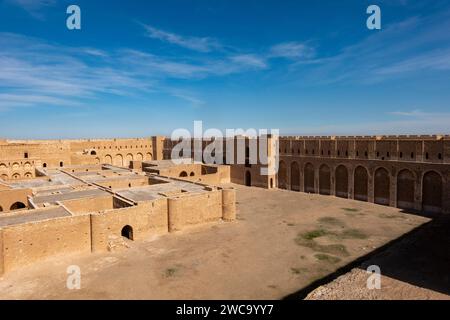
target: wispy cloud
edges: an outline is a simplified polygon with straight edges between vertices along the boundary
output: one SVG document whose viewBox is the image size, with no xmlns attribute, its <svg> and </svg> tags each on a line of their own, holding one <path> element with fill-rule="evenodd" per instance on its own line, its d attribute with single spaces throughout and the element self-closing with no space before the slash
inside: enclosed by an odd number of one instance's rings
<svg viewBox="0 0 450 320">
<path fill-rule="evenodd" d="M 38 19 L 44 19 L 44 13 L 43 15 L 42 11 L 44 8 L 53 6 L 56 4 L 56 0 L 7 0 L 4 2 L 14 5 L 18 6 L 22 8 L 29 13 L 29 14 Z"/>
<path fill-rule="evenodd" d="M 194 58 L 169 58 L 132 49 L 115 49 L 107 52 L 96 48 L 62 46 L 57 44 L 51 44 L 40 39 L 9 33 L 0 33 L 0 92 L 8 92 L 0 97 L 2 101 L 0 106 L 2 110 L 18 107 L 27 107 L 35 105 L 64 106 L 72 106 L 79 105 L 87 99 L 98 99 L 106 95 L 111 95 L 132 97 L 137 96 L 148 96 L 156 92 L 161 92 L 178 99 L 182 99 L 192 105 L 201 106 L 205 102 L 194 93 L 169 86 L 170 79 L 190 80 L 221 76 L 264 69 L 268 66 L 263 59 L 251 54 L 241 54 Z"/>
<path fill-rule="evenodd" d="M 329 56 L 322 56 L 318 55 L 312 59 L 297 62 L 292 70 L 298 70 L 302 80 L 309 84 L 355 83 L 364 84 L 370 84 L 398 78 L 405 75 L 412 76 L 424 71 L 450 71 L 450 32 L 450 12 L 446 11 L 426 16 L 414 16 L 402 21 L 387 25 L 379 32 L 373 33 L 358 42 L 341 49 L 339 53 Z"/>
<path fill-rule="evenodd" d="M 297 60 L 298 59 L 310 59 L 314 57 L 315 53 L 314 48 L 304 43 L 296 42 L 287 42 L 285 43 L 281 43 L 274 46 L 270 49 L 269 57 L 279 57 Z"/>
<path fill-rule="evenodd" d="M 237 55 L 230 57 L 231 61 L 235 62 L 238 64 L 250 67 L 253 67 L 257 69 L 264 69 L 268 67 L 267 63 L 264 58 L 254 54 L 240 54 L 242 55 Z"/>
<path fill-rule="evenodd" d="M 212 38 L 206 37 L 202 37 L 184 36 L 177 34 L 165 31 L 146 24 L 141 24 L 147 32 L 147 36 L 151 38 L 156 39 L 172 44 L 188 49 L 197 51 L 202 52 L 209 52 L 216 49 L 221 47 L 220 43 L 216 40 Z"/>
</svg>

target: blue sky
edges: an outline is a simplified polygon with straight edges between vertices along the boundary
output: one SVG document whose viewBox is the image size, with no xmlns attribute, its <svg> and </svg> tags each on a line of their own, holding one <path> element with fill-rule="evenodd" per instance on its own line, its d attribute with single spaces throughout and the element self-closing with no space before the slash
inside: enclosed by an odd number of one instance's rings
<svg viewBox="0 0 450 320">
<path fill-rule="evenodd" d="M 270 1 L 266 0 L 228 1 L 216 0 L 110 1 L 0 0 L 0 138 L 44 138 L 123 137 L 145 136 L 161 134 L 168 135 L 176 128 L 192 129 L 194 120 L 203 120 L 205 128 L 275 128 L 284 134 L 333 135 L 450 133 L 450 5 L 448 1 L 395 0 L 373 1 Z M 66 7 L 71 4 L 80 5 L 82 15 L 82 30 L 71 31 L 66 28 Z M 371 4 L 379 4 L 382 14 L 382 30 L 366 29 L 366 8 Z"/>
</svg>

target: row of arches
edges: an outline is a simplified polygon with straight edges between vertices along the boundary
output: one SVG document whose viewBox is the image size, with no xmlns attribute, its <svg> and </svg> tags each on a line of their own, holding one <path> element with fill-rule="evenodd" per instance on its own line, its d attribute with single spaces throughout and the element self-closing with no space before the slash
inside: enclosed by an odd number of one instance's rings
<svg viewBox="0 0 450 320">
<path fill-rule="evenodd" d="M 418 178 L 411 170 L 406 169 L 400 170 L 395 178 L 391 177 L 387 169 L 383 167 L 380 167 L 375 170 L 373 178 L 373 201 L 378 204 L 385 205 L 390 205 L 391 201 L 391 179 L 396 179 L 396 206 L 405 209 L 412 209 L 415 207 L 417 188 L 421 185 L 417 182 L 421 179 L 422 210 L 426 211 L 439 212 L 442 210 L 443 182 L 442 176 L 438 173 L 434 171 L 426 171 L 423 176 Z M 353 188 L 353 199 L 363 201 L 369 201 L 369 184 L 370 182 L 368 170 L 362 166 L 357 166 L 353 173 L 353 186 L 349 186 L 350 173 L 346 166 L 342 165 L 337 166 L 334 170 L 334 190 L 332 190 L 332 169 L 327 164 L 322 164 L 318 169 L 318 186 L 316 186 L 315 169 L 312 163 L 306 163 L 303 168 L 303 191 L 309 193 L 313 193 L 317 192 L 323 195 L 330 195 L 334 193 L 337 197 L 347 198 L 351 197 L 351 192 L 350 188 Z M 292 162 L 290 166 L 290 185 L 288 185 L 287 172 L 287 168 L 285 162 L 281 161 L 279 166 L 278 179 L 278 187 L 284 189 L 289 189 L 295 191 L 301 191 L 300 180 L 300 167 L 298 162 Z"/>
<path fill-rule="evenodd" d="M 11 177 L 6 174 L 1 174 L 0 178 L 5 181 L 12 179 L 10 180 L 18 180 L 23 178 L 28 179 L 29 179 L 33 178 L 33 174 L 30 172 L 26 172 L 22 177 L 22 175 L 18 173 L 14 173 Z"/>
<path fill-rule="evenodd" d="M 19 170 L 23 168 L 26 169 L 31 169 L 33 165 L 29 162 L 21 163 L 15 162 L 10 165 L 6 165 L 6 163 L 0 163 L 0 170 L 5 170 L 9 168 L 7 167 L 11 167 L 14 170 Z"/>
<path fill-rule="evenodd" d="M 179 175 L 179 177 L 188 177 L 188 173 L 186 171 L 182 171 Z M 191 177 L 195 176 L 195 172 L 191 171 L 193 172 L 190 172 L 189 176 Z"/>
<path fill-rule="evenodd" d="M 137 161 L 152 160 L 153 158 L 152 154 L 150 153 L 146 153 L 145 156 L 141 153 L 138 153 L 134 155 L 130 153 L 124 156 L 121 154 L 116 154 L 114 157 L 108 154 L 104 156 L 104 163 L 119 166 L 129 166 L 132 161 Z"/>
</svg>

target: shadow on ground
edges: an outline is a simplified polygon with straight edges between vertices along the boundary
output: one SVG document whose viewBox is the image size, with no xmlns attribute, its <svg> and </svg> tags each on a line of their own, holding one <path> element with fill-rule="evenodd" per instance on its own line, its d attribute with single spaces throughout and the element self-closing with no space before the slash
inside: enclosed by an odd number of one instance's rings
<svg viewBox="0 0 450 320">
<path fill-rule="evenodd" d="M 445 294 L 450 295 L 450 217 L 441 217 L 436 217 L 431 221 L 396 239 L 368 254 L 350 263 L 324 278 L 318 280 L 306 287 L 285 297 L 284 299 L 303 299 L 312 291 L 318 287 L 326 284 L 330 282 L 354 268 L 358 267 L 365 270 L 370 265 L 378 265 L 381 269 L 382 275 L 416 286 L 428 289 Z"/>
</svg>

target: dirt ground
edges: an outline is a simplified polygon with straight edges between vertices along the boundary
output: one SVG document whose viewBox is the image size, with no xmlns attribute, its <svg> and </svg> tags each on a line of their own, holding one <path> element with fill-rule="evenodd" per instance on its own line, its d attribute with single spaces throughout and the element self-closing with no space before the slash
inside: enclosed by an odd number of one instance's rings
<svg viewBox="0 0 450 320">
<path fill-rule="evenodd" d="M 431 223 L 421 227 L 418 231 L 382 252 L 374 256 L 357 268 L 329 283 L 316 289 L 308 295 L 307 299 L 316 300 L 328 299 L 332 300 L 339 299 L 383 299 L 406 299 L 410 300 L 417 299 L 424 300 L 433 299 L 441 299 L 450 300 L 450 217 L 436 219 Z M 367 290 L 367 266 L 378 265 L 381 270 L 381 285 L 379 290 Z"/>
<path fill-rule="evenodd" d="M 431 219 L 416 215 L 404 213 L 399 209 L 326 196 L 313 195 L 281 190 L 268 190 L 235 185 L 237 192 L 238 219 L 234 222 L 210 224 L 133 243 L 130 248 L 115 252 L 54 258 L 6 274 L 0 280 L 0 299 L 279 299 L 296 292 L 340 268 L 424 224 Z M 81 269 L 81 290 L 69 290 L 66 286 L 68 265 L 78 265 Z"/>
</svg>

